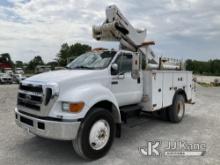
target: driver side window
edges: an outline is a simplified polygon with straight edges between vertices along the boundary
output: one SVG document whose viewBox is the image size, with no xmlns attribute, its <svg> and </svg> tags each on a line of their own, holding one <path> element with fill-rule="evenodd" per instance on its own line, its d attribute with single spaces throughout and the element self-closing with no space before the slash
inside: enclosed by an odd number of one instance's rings
<svg viewBox="0 0 220 165">
<path fill-rule="evenodd" d="M 115 62 L 117 64 L 118 64 L 119 71 L 118 72 L 119 74 L 123 74 L 129 72 L 131 72 L 132 68 L 132 54 L 128 53 L 121 53 L 123 54 L 119 55 Z"/>
</svg>

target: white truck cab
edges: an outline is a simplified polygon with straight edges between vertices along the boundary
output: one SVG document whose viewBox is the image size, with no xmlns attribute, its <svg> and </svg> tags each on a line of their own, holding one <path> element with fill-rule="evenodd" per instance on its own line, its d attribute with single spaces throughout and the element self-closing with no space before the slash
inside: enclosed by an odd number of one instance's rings
<svg viewBox="0 0 220 165">
<path fill-rule="evenodd" d="M 74 148 L 77 154 L 86 159 L 96 159 L 105 155 L 111 147 L 114 137 L 120 137 L 121 131 L 121 124 L 126 123 L 127 114 L 131 112 L 136 112 L 140 115 L 145 112 L 156 112 L 165 119 L 169 120 L 176 123 L 181 121 L 184 115 L 185 109 L 185 103 L 194 103 L 194 93 L 195 89 L 192 80 L 192 72 L 183 71 L 178 68 L 174 70 L 167 70 L 161 69 L 161 64 L 158 69 L 150 69 L 147 62 L 149 56 L 153 56 L 151 51 L 142 52 L 126 50 L 122 49 L 118 51 L 111 50 L 111 51 L 101 49 L 82 54 L 68 65 L 65 70 L 54 71 L 40 74 L 33 76 L 22 81 L 19 87 L 17 102 L 17 106 L 15 109 L 15 120 L 17 125 L 38 136 L 52 139 L 63 140 L 72 140 Z"/>
</svg>

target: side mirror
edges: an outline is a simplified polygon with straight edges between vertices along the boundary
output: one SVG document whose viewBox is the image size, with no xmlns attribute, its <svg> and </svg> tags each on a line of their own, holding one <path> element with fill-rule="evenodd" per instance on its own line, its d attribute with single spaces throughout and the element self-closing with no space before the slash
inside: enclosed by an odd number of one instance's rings
<svg viewBox="0 0 220 165">
<path fill-rule="evenodd" d="M 133 53 L 132 60 L 132 70 L 131 75 L 133 79 L 138 79 L 140 76 L 140 60 L 139 55 L 140 54 L 136 53 L 134 55 Z"/>
<path fill-rule="evenodd" d="M 119 67 L 118 69 L 118 64 L 114 63 L 113 65 L 112 63 L 111 70 L 111 74 L 113 75 L 117 75 L 118 73 Z"/>
</svg>

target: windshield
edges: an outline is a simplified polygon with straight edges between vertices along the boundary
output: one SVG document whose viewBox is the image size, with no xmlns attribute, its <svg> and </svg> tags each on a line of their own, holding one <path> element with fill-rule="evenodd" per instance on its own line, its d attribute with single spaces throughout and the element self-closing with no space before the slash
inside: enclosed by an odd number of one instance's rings
<svg viewBox="0 0 220 165">
<path fill-rule="evenodd" d="M 84 54 L 83 54 L 78 57 L 73 61 L 67 65 L 67 68 L 74 69 L 102 69 L 107 67 L 110 63 L 116 53 L 115 51 L 106 51 L 102 52 L 88 52 Z"/>
</svg>

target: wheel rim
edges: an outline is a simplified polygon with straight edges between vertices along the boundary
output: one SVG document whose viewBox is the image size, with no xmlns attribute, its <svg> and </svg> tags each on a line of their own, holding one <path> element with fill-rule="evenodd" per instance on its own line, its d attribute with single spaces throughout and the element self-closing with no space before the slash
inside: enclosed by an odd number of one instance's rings
<svg viewBox="0 0 220 165">
<path fill-rule="evenodd" d="M 179 102 L 177 106 L 177 115 L 179 119 L 182 118 L 184 111 L 184 106 L 182 102 Z"/>
<path fill-rule="evenodd" d="M 107 143 L 109 139 L 110 135 L 110 128 L 109 124 L 106 120 L 102 119 L 97 121 L 92 125 L 89 136 L 89 143 L 92 149 L 93 148 L 95 150 L 99 150 L 103 148 Z"/>
</svg>

